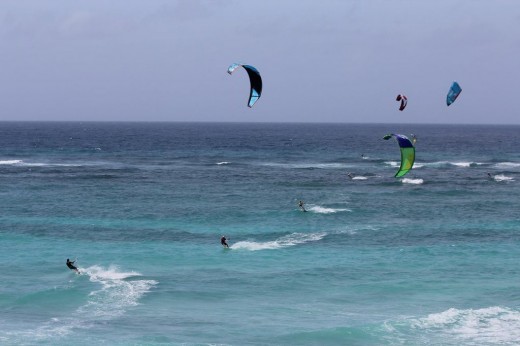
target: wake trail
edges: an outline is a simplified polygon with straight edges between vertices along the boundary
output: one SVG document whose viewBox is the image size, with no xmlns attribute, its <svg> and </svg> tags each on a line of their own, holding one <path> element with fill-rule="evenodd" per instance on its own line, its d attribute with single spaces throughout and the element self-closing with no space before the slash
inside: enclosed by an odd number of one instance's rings
<svg viewBox="0 0 520 346">
<path fill-rule="evenodd" d="M 265 250 L 271 250 L 285 248 L 302 244 L 310 242 L 318 241 L 325 237 L 328 233 L 322 232 L 318 233 L 313 233 L 309 234 L 301 233 L 294 233 L 284 236 L 272 241 L 263 242 L 249 241 L 241 241 L 234 244 L 229 247 L 232 249 L 240 249 L 252 251 Z"/>
<path fill-rule="evenodd" d="M 16 343 L 37 343 L 63 337 L 70 334 L 76 329 L 90 329 L 101 321 L 107 321 L 115 319 L 121 316 L 130 308 L 139 304 L 139 299 L 159 283 L 153 280 L 140 279 L 141 274 L 133 271 L 128 272 L 120 271 L 118 266 L 113 265 L 106 268 L 95 265 L 87 268 L 78 267 L 80 274 L 75 281 L 79 283 L 86 277 L 96 287 L 88 293 L 86 303 L 67 316 L 54 317 L 35 329 L 6 333 L 9 340 L 16 340 Z"/>
</svg>

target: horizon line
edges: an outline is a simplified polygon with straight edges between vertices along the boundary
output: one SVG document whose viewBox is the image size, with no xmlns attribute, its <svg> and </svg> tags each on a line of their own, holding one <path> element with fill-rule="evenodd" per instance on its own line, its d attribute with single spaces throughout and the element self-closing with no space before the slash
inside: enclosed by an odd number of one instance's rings
<svg viewBox="0 0 520 346">
<path fill-rule="evenodd" d="M 108 123 L 124 123 L 147 124 L 163 124 L 167 123 L 176 124 L 281 124 L 288 125 L 292 124 L 297 125 L 370 125 L 415 125 L 438 126 L 520 126 L 520 123 L 427 123 L 413 122 L 407 123 L 395 122 L 332 122 L 316 122 L 312 121 L 304 122 L 278 121 L 202 121 L 192 120 L 188 121 L 170 120 L 0 120 L 0 123 Z"/>
</svg>

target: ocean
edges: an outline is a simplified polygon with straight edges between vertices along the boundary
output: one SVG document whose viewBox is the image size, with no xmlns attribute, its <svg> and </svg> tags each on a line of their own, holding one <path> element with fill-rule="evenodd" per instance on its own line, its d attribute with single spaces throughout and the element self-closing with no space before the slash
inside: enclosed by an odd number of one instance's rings
<svg viewBox="0 0 520 346">
<path fill-rule="evenodd" d="M 508 345 L 520 345 L 520 126 L 355 124 L 169 123 L 2 122 L 0 132 L 0 345 Z M 401 157 L 396 140 L 382 140 L 385 133 L 416 134 L 416 166 L 402 178 L 394 178 Z M 65 266 L 66 258 L 73 259 L 81 272 L 79 276 Z M 231 249 L 221 247 L 220 236 L 226 235 Z M 297 208 L 299 200 L 305 201 L 306 213 Z"/>
</svg>

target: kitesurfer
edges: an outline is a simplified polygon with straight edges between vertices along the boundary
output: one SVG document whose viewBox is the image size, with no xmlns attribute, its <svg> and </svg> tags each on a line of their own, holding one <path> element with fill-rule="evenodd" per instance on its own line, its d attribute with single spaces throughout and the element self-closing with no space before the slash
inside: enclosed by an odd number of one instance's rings
<svg viewBox="0 0 520 346">
<path fill-rule="evenodd" d="M 226 241 L 227 241 L 226 237 L 223 235 L 220 239 L 221 245 L 226 248 L 229 248 L 229 246 Z"/>
<path fill-rule="evenodd" d="M 306 210 L 304 206 L 304 203 L 301 199 L 298 203 L 299 208 L 304 212 L 306 212 Z"/>
<path fill-rule="evenodd" d="M 80 273 L 77 267 L 74 266 L 75 261 L 70 261 L 67 257 L 66 264 L 68 268 L 77 272 L 77 274 L 81 274 Z"/>
<path fill-rule="evenodd" d="M 487 172 L 488 177 L 491 179 L 493 179 L 493 177 L 490 172 Z"/>
<path fill-rule="evenodd" d="M 350 179 L 353 179 L 353 175 L 350 171 L 347 175 Z"/>
</svg>

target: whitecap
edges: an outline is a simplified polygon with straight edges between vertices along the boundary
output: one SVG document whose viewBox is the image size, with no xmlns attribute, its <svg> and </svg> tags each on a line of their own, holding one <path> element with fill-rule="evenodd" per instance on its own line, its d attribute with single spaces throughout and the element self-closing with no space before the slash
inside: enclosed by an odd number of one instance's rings
<svg viewBox="0 0 520 346">
<path fill-rule="evenodd" d="M 369 178 L 362 176 L 355 176 L 351 179 L 354 180 L 366 180 Z"/>
<path fill-rule="evenodd" d="M 227 165 L 231 163 L 232 162 L 223 161 L 222 162 L 218 162 L 215 164 L 220 165 Z"/>
<path fill-rule="evenodd" d="M 0 160 L 0 165 L 14 165 L 21 164 L 24 162 L 21 160 Z"/>
<path fill-rule="evenodd" d="M 418 179 L 404 178 L 403 180 L 402 178 L 402 183 L 405 184 L 413 184 L 417 185 L 425 183 L 423 179 Z"/>
<path fill-rule="evenodd" d="M 475 165 L 481 165 L 481 163 L 471 162 L 453 162 L 449 164 L 451 164 L 455 166 L 464 168 L 468 168 Z"/>
</svg>

